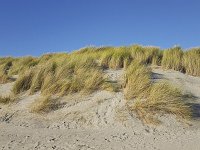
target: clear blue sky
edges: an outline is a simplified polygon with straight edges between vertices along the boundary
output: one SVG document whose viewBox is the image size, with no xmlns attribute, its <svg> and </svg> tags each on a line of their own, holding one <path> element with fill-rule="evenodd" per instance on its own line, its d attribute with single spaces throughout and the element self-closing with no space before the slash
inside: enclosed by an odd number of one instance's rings
<svg viewBox="0 0 200 150">
<path fill-rule="evenodd" d="M 200 46 L 200 0 L 0 0 L 0 56 L 5 56 L 9 55 L 14 56 L 32 55 L 37 56 L 47 52 L 71 51 L 85 46 L 92 45 L 100 46 L 105 45 L 115 46 L 122 45 L 128 45 L 136 43 L 144 45 L 154 45 L 163 48 L 179 45 L 185 48 Z"/>
</svg>

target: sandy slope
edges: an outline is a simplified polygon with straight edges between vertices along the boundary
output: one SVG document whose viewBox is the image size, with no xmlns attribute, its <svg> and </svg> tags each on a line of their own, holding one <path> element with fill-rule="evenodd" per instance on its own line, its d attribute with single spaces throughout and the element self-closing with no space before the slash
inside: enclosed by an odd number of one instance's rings
<svg viewBox="0 0 200 150">
<path fill-rule="evenodd" d="M 60 100 L 59 109 L 44 115 L 33 114 L 29 112 L 29 107 L 33 101 L 37 100 L 40 95 L 40 93 L 30 96 L 24 94 L 17 103 L 7 106 L 0 106 L 0 149 L 36 149 L 46 149 L 69 150 L 91 150 L 104 150 L 108 149 L 119 150 L 130 150 L 137 149 L 142 150 L 147 149 L 149 150 L 154 149 L 169 150 L 167 149 L 200 150 L 200 125 L 199 121 L 200 115 L 200 78 L 190 76 L 174 71 L 164 71 L 160 69 L 154 69 L 153 80 L 168 80 L 176 85 L 181 87 L 185 93 L 194 95 L 193 97 L 189 97 L 191 103 L 193 103 L 195 120 L 192 121 L 192 126 L 185 125 L 179 122 L 172 116 L 159 116 L 163 123 L 156 127 L 143 125 L 134 114 L 132 115 L 126 110 L 124 97 L 122 92 L 114 93 L 103 91 L 99 91 L 87 96 L 77 95 L 77 94 L 65 97 Z M 108 70 L 107 73 L 110 78 L 113 82 L 120 82 L 123 71 L 121 70 L 116 71 Z M 0 94 L 8 94 L 13 84 L 13 83 L 2 85 L 0 85 Z"/>
</svg>

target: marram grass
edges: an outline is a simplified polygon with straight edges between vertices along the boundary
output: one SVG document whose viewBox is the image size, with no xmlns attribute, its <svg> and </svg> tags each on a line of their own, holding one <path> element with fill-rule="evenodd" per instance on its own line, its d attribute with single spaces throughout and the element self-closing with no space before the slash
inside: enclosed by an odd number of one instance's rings
<svg viewBox="0 0 200 150">
<path fill-rule="evenodd" d="M 4 58 L 0 59 L 0 84 L 6 83 L 10 81 L 10 79 L 8 75 L 8 73 L 9 69 L 13 66 L 12 65 L 13 58 L 7 57 L 6 58 L 2 59 Z"/>
<path fill-rule="evenodd" d="M 175 88 L 171 85 L 168 83 L 157 83 L 151 87 L 148 94 L 146 99 L 138 98 L 133 102 L 135 103 L 131 106 L 132 108 L 131 109 L 135 111 L 141 120 L 146 123 L 155 123 L 159 122 L 159 120 L 153 116 L 156 114 L 172 114 L 176 116 L 181 119 L 190 119 L 192 112 L 190 106 L 186 104 L 183 100 L 183 97 L 179 90 Z"/>
<path fill-rule="evenodd" d="M 183 58 L 183 65 L 185 69 L 185 72 L 190 75 L 196 76 L 200 76 L 200 48 L 195 48 L 193 49 L 192 49 L 184 53 Z"/>
<path fill-rule="evenodd" d="M 191 116 L 191 110 L 189 106 L 183 102 L 181 93 L 179 90 L 168 83 L 152 83 L 150 65 L 160 65 L 166 69 L 173 69 L 179 71 L 185 72 L 190 75 L 196 76 L 200 76 L 200 52 L 198 48 L 189 50 L 185 52 L 179 47 L 176 47 L 161 51 L 158 47 L 134 45 L 133 46 L 119 47 L 87 47 L 71 53 L 57 53 L 46 54 L 38 58 L 32 57 L 10 58 L 12 57 L 0 58 L 0 83 L 7 83 L 12 75 L 18 74 L 19 76 L 14 84 L 12 91 L 16 95 L 25 92 L 32 94 L 36 92 L 41 92 L 41 99 L 36 100 L 32 105 L 31 110 L 34 112 L 47 112 L 53 109 L 56 105 L 57 101 L 51 97 L 56 96 L 61 97 L 69 94 L 76 93 L 88 94 L 100 90 L 119 91 L 119 87 L 110 82 L 105 75 L 104 70 L 107 69 L 125 69 L 123 91 L 129 107 L 132 111 L 136 112 L 141 120 L 148 123 L 157 121 L 155 114 L 163 113 L 176 115 L 177 117 L 186 119 Z M 0 97 L 1 103 L 6 103 L 10 101 L 10 97 Z"/>
<path fill-rule="evenodd" d="M 54 99 L 50 96 L 48 95 L 44 97 L 41 97 L 33 102 L 30 107 L 30 111 L 36 113 L 47 113 L 55 109 L 56 109 L 56 107 L 57 99 Z"/>
<path fill-rule="evenodd" d="M 143 65 L 134 64 L 133 62 L 126 71 L 124 93 L 127 100 L 127 103 L 130 110 L 136 112 L 136 113 L 141 120 L 146 123 L 157 123 L 159 122 L 155 115 L 160 113 L 165 114 L 172 114 L 177 116 L 178 118 L 187 119 L 191 117 L 191 109 L 183 100 L 183 96 L 181 93 L 181 91 L 174 87 L 170 84 L 166 82 L 153 83 L 150 79 L 150 70 Z"/>
<path fill-rule="evenodd" d="M 57 95 L 62 96 L 73 93 L 79 92 L 86 93 L 90 93 L 100 89 L 105 89 L 112 88 L 112 84 L 110 84 L 106 82 L 106 78 L 104 74 L 102 69 L 98 65 L 94 59 L 89 57 L 83 58 L 80 61 L 79 57 L 75 57 L 73 56 L 65 63 L 57 65 L 55 62 L 51 63 L 49 61 L 47 62 L 51 64 L 41 65 L 39 65 L 30 69 L 22 74 L 20 76 L 15 83 L 13 89 L 13 93 L 15 94 L 19 94 L 22 92 L 27 91 L 29 90 L 31 95 L 38 91 L 41 91 L 42 95 Z"/>
<path fill-rule="evenodd" d="M 38 58 L 34 58 L 34 57 L 29 56 L 27 57 L 17 58 L 13 61 L 13 65 L 12 66 L 9 70 L 8 74 L 11 75 L 16 75 L 20 73 L 22 73 L 34 66 L 37 65 L 38 61 Z"/>
<path fill-rule="evenodd" d="M 46 54 L 38 58 L 32 57 L 30 56 L 26 57 L 14 58 L 10 57 L 0 58 L 0 77 L 2 83 L 8 82 L 8 78 L 14 75 L 22 73 L 31 68 L 38 66 L 46 65 L 50 63 L 54 63 L 54 62 L 58 65 L 62 65 L 74 60 L 74 62 L 79 61 L 85 58 L 93 58 L 101 67 L 106 68 L 114 69 L 127 68 L 129 64 L 133 61 L 141 64 L 154 65 L 161 65 L 165 69 L 173 69 L 178 71 L 185 72 L 190 75 L 199 76 L 199 48 L 191 49 L 184 52 L 180 47 L 175 47 L 165 50 L 160 50 L 158 47 L 148 46 L 132 45 L 134 46 L 114 47 L 86 47 L 68 54 L 66 53 L 54 53 Z"/>
<path fill-rule="evenodd" d="M 8 104 L 15 102 L 18 98 L 19 97 L 15 97 L 17 96 L 11 94 L 12 95 L 3 95 L 5 96 L 0 95 L 0 104 L 5 104 L 3 105 Z"/>
<path fill-rule="evenodd" d="M 10 96 L 0 96 L 0 104 L 7 104 L 11 102 L 12 100 Z"/>
<path fill-rule="evenodd" d="M 124 86 L 124 93 L 127 100 L 133 99 L 139 96 L 140 95 L 144 94 L 148 92 L 148 89 L 151 84 L 150 77 L 150 69 L 146 67 L 143 65 L 137 64 L 139 63 L 134 62 L 128 67 L 125 73 Z"/>
<path fill-rule="evenodd" d="M 12 92 L 16 95 L 28 90 L 29 89 L 30 89 L 32 83 L 34 71 L 33 69 L 25 71 L 23 74 L 21 74 L 15 83 L 13 87 Z"/>
<path fill-rule="evenodd" d="M 171 69 L 179 71 L 182 71 L 183 69 L 182 62 L 183 52 L 181 48 L 179 47 L 175 47 L 168 50 L 165 50 L 163 53 L 162 64 L 161 64 L 164 69 Z"/>
</svg>

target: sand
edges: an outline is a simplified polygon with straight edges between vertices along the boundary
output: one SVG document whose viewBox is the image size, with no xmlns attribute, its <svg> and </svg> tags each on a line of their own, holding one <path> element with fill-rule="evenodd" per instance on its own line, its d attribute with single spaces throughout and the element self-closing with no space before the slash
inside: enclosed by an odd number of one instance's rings
<svg viewBox="0 0 200 150">
<path fill-rule="evenodd" d="M 135 114 L 131 114 L 126 108 L 123 92 L 114 93 L 106 91 L 98 91 L 87 96 L 78 94 L 67 96 L 60 99 L 58 109 L 46 114 L 37 114 L 31 113 L 29 108 L 32 103 L 40 97 L 40 92 L 30 96 L 25 92 L 16 103 L 8 105 L 0 105 L 0 149 L 5 150 L 9 149 L 18 150 L 24 149 L 29 150 L 55 149 L 56 150 L 135 150 L 180 150 L 200 150 L 200 78 L 187 75 L 171 70 L 165 71 L 159 68 L 157 69 L 153 69 L 153 76 L 152 80 L 156 82 L 162 80 L 167 80 L 171 82 L 182 89 L 184 93 L 189 95 L 188 100 L 193 104 L 194 112 L 194 118 L 189 125 L 179 122 L 173 115 L 167 115 L 159 116 L 159 119 L 163 122 L 157 126 L 143 124 L 137 117 Z M 121 82 L 123 75 L 123 70 L 107 70 L 107 74 L 113 82 Z M 14 83 L 7 83 L 9 84 L 0 85 L 0 94 L 5 95 L 9 94 Z"/>
</svg>

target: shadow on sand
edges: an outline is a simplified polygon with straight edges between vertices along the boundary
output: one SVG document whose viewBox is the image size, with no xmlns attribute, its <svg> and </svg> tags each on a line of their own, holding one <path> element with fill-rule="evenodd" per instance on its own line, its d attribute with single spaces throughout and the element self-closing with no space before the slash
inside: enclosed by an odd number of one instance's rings
<svg viewBox="0 0 200 150">
<path fill-rule="evenodd" d="M 158 79 L 164 79 L 164 75 L 162 74 L 152 72 L 151 75 L 151 79 L 155 80 Z"/>
<path fill-rule="evenodd" d="M 200 98 L 192 95 L 193 94 L 187 94 L 183 96 L 184 99 L 189 106 L 191 106 L 192 112 L 192 118 L 196 120 L 200 120 L 200 102 L 199 104 L 197 100 L 199 100 Z"/>
</svg>

